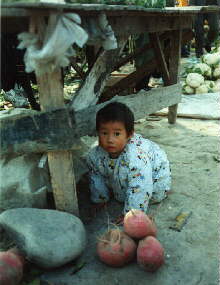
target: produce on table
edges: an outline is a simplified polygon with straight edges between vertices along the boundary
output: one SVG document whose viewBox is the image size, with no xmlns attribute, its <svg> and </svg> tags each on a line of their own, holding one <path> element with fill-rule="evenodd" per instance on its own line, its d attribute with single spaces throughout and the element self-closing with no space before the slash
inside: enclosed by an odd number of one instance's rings
<svg viewBox="0 0 220 285">
<path fill-rule="evenodd" d="M 164 250 L 162 246 L 158 240 L 154 237 L 152 236 L 148 236 L 141 240 L 140 240 L 138 245 L 137 252 L 137 263 L 145 270 L 149 272 L 154 272 L 160 268 L 164 263 Z"/>
<path fill-rule="evenodd" d="M 184 94 L 194 94 L 195 91 L 193 90 L 195 89 L 190 86 L 186 84 L 185 83 L 182 87 L 182 90 Z"/>
<path fill-rule="evenodd" d="M 15 285 L 20 284 L 21 278 L 22 280 L 23 274 L 24 258 L 19 252 L 16 248 L 13 248 L 9 250 L 4 252 L 0 252 L 0 284 L 3 285 Z"/>
<path fill-rule="evenodd" d="M 121 267 L 130 262 L 135 258 L 136 254 L 137 246 L 134 240 L 133 240 L 125 233 L 119 229 L 110 229 L 110 230 L 103 235 L 102 235 L 97 244 L 97 253 L 101 261 L 106 264 L 113 267 Z"/>
<path fill-rule="evenodd" d="M 196 73 L 198 73 L 204 76 L 211 77 L 212 71 L 211 67 L 205 63 L 198 63 L 194 65 L 193 71 Z"/>
<path fill-rule="evenodd" d="M 189 73 L 186 78 L 186 81 L 187 85 L 193 88 L 197 88 L 198 87 L 202 84 L 204 83 L 204 78 L 201 74 L 195 73 Z"/>
<path fill-rule="evenodd" d="M 203 54 L 202 61 L 210 66 L 213 66 L 219 63 L 220 61 L 220 56 L 219 52 L 214 52 L 216 53 L 208 53 L 204 55 Z"/>
<path fill-rule="evenodd" d="M 200 62 L 186 68 L 186 76 L 185 81 L 182 85 L 182 92 L 189 95 L 196 94 L 208 93 L 219 92 L 220 88 L 219 83 L 216 82 L 220 79 L 220 46 L 214 48 L 211 52 L 206 54 L 201 57 Z"/>
<path fill-rule="evenodd" d="M 218 67 L 217 65 L 213 71 L 213 77 L 217 79 L 219 79 L 220 77 L 220 65 L 218 65 Z"/>
<path fill-rule="evenodd" d="M 150 235 L 155 237 L 157 233 L 157 229 L 155 224 L 154 223 L 143 211 L 135 209 L 132 209 L 126 214 L 124 218 L 124 222 L 123 227 L 124 225 L 124 231 L 131 237 L 138 239 L 140 239 Z"/>
<path fill-rule="evenodd" d="M 214 87 L 216 83 L 215 81 L 211 80 L 205 80 L 204 83 L 209 89 L 212 88 L 210 89 L 214 88 Z"/>
<path fill-rule="evenodd" d="M 205 83 L 201 85 L 195 89 L 195 93 L 198 94 L 208 93 L 209 89 L 207 85 Z"/>
<path fill-rule="evenodd" d="M 220 90 L 220 79 L 219 79 L 215 82 L 215 86 L 212 88 L 213 92 L 219 92 Z"/>
</svg>

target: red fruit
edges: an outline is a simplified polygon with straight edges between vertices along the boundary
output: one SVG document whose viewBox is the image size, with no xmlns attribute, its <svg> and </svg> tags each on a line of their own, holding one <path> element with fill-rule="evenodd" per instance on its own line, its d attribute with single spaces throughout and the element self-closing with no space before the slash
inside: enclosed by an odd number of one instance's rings
<svg viewBox="0 0 220 285">
<path fill-rule="evenodd" d="M 15 285 L 19 284 L 23 276 L 23 271 L 24 259 L 21 255 L 17 249 L 13 248 L 5 252 L 0 252 L 0 284 L 3 285 Z"/>
<path fill-rule="evenodd" d="M 151 272 L 155 272 L 164 262 L 164 250 L 162 246 L 158 240 L 154 237 L 153 236 L 149 236 L 141 240 L 140 240 L 138 245 L 137 252 L 137 263 L 145 270 Z"/>
<path fill-rule="evenodd" d="M 147 236 L 155 236 L 156 238 L 157 230 L 155 223 L 142 211 L 140 210 L 133 209 L 128 212 L 125 216 L 124 221 L 124 230 L 129 236 L 137 239 L 141 239 Z"/>
<path fill-rule="evenodd" d="M 136 243 L 126 234 L 122 231 L 118 229 L 114 229 L 110 230 L 101 237 L 97 244 L 97 253 L 101 261 L 110 266 L 116 267 L 120 267 L 128 263 L 134 259 L 136 255 L 136 251 L 137 247 Z"/>
</svg>

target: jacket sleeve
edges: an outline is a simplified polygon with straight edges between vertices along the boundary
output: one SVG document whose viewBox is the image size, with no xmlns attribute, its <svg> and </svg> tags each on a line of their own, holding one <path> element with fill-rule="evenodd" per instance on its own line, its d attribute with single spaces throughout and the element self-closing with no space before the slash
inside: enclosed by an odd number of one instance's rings
<svg viewBox="0 0 220 285">
<path fill-rule="evenodd" d="M 99 170 L 98 164 L 98 160 L 96 154 L 93 155 L 92 153 L 88 155 L 86 160 L 89 171 L 89 179 L 90 197 L 92 202 L 96 203 L 100 203 L 107 202 L 109 199 L 109 191 L 106 185 L 104 177 L 101 174 Z"/>
<path fill-rule="evenodd" d="M 152 195 L 153 189 L 152 169 L 151 165 L 150 160 L 144 161 L 138 158 L 133 161 L 132 160 L 129 167 L 128 180 L 128 187 L 127 189 L 125 202 L 124 209 L 124 213 L 125 213 L 132 209 L 138 209 L 143 211 L 146 212 L 148 207 L 149 201 Z"/>
</svg>

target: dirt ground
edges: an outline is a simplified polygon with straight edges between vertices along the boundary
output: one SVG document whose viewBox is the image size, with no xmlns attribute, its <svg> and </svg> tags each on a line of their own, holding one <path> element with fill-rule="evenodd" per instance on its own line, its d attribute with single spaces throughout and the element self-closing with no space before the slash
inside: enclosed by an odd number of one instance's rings
<svg viewBox="0 0 220 285">
<path fill-rule="evenodd" d="M 219 193 L 219 163 L 218 142 L 219 120 L 205 120 L 178 118 L 175 125 L 168 124 L 166 116 L 151 119 L 143 120 L 135 125 L 137 132 L 154 141 L 166 150 L 171 163 L 172 173 L 172 194 L 160 204 L 151 206 L 148 212 L 154 215 L 158 231 L 158 239 L 162 244 L 165 250 L 165 264 L 155 273 L 148 273 L 142 270 L 135 261 L 123 268 L 111 268 L 100 262 L 96 254 L 96 245 L 97 237 L 107 229 L 110 222 L 120 214 L 123 206 L 115 201 L 111 201 L 106 209 L 101 210 L 96 217 L 91 218 L 87 184 L 85 178 L 78 186 L 81 218 L 85 224 L 88 236 L 88 242 L 86 250 L 78 262 L 53 271 L 44 273 L 41 278 L 46 284 L 61 285 L 118 285 L 134 285 L 138 284 L 165 285 L 215 285 L 220 283 L 218 275 L 219 269 L 218 233 L 219 221 Z M 175 221 L 175 217 L 182 211 L 193 212 L 181 231 L 175 231 L 170 228 Z"/>
<path fill-rule="evenodd" d="M 218 145 L 219 120 L 204 120 L 184 118 L 177 118 L 177 124 L 169 125 L 166 117 L 148 117 L 143 119 L 135 125 L 136 132 L 157 143 L 166 151 L 171 164 L 172 174 L 172 194 L 160 204 L 150 206 L 149 213 L 153 215 L 158 229 L 158 238 L 165 250 L 165 264 L 155 273 L 148 273 L 142 270 L 135 261 L 122 268 L 111 268 L 100 262 L 96 254 L 96 246 L 97 238 L 108 229 L 110 223 L 122 213 L 123 205 L 113 200 L 108 205 L 106 209 L 102 209 L 95 217 L 91 215 L 91 203 L 89 199 L 88 181 L 85 176 L 77 186 L 80 212 L 80 217 L 84 223 L 87 231 L 88 243 L 83 255 L 78 260 L 58 269 L 46 272 L 32 266 L 27 270 L 25 278 L 31 273 L 31 278 L 27 278 L 21 285 L 120 285 L 206 285 L 219 285 L 219 250 L 218 246 L 219 228 L 219 165 L 220 161 Z M 181 231 L 175 231 L 170 228 L 175 222 L 176 216 L 183 211 L 192 213 Z M 87 143 L 94 142 L 93 137 Z M 32 277 L 36 274 L 36 278 Z M 33 281 L 25 281 L 28 279 Z"/>
</svg>

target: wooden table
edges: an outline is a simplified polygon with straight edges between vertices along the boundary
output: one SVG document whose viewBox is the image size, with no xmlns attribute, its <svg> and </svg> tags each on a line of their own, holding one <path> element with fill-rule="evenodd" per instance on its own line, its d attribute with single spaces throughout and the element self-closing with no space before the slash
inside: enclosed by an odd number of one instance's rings
<svg viewBox="0 0 220 285">
<path fill-rule="evenodd" d="M 187 39 L 188 34 L 184 31 L 191 31 L 194 17 L 198 13 L 219 11 L 219 7 L 194 7 L 155 9 L 146 9 L 142 7 L 130 6 L 87 4 L 24 3 L 23 3 L 18 2 L 11 4 L 2 4 L 1 17 L 3 33 L 18 33 L 33 30 L 33 25 L 40 30 L 39 26 L 44 18 L 56 13 L 77 13 L 82 18 L 96 18 L 101 12 L 105 13 L 118 41 L 118 49 L 103 51 L 99 54 L 94 54 L 90 59 L 90 67 L 83 84 L 77 95 L 77 104 L 66 106 L 64 102 L 60 70 L 56 70 L 43 76 L 36 76 L 39 88 L 40 103 L 42 112 L 32 112 L 18 116 L 13 116 L 1 119 L 1 150 L 3 155 L 10 153 L 48 152 L 48 157 L 52 186 L 57 209 L 78 215 L 78 207 L 73 167 L 73 161 L 71 149 L 75 146 L 76 139 L 84 135 L 94 134 L 95 128 L 95 114 L 105 103 L 96 104 L 99 100 L 103 102 L 119 94 L 129 86 L 134 86 L 144 75 L 149 74 L 159 65 L 165 87 L 149 91 L 141 91 L 137 94 L 131 94 L 127 96 L 120 96 L 116 99 L 125 103 L 134 111 L 136 120 L 165 107 L 169 107 L 168 119 L 169 123 L 175 123 L 177 114 L 177 106 L 181 99 L 180 85 L 178 83 L 178 71 L 181 47 L 182 42 Z M 103 93 L 104 88 L 111 72 L 126 64 L 129 60 L 141 54 L 152 47 L 156 55 L 151 61 L 143 65 Z M 121 58 L 120 54 L 129 36 L 149 32 L 151 42 L 147 45 L 136 50 L 125 58 Z M 96 99 L 89 105 L 91 97 Z M 168 43 L 163 49 L 164 40 Z"/>
</svg>

